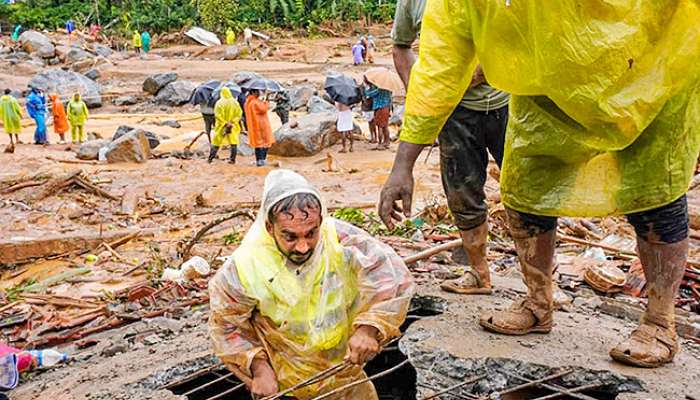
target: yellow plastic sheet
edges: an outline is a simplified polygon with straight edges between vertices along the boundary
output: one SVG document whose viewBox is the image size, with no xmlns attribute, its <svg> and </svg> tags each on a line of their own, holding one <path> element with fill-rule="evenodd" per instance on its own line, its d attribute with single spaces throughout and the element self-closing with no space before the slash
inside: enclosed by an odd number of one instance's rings
<svg viewBox="0 0 700 400">
<path fill-rule="evenodd" d="M 501 186 L 504 204 L 517 210 L 542 215 L 600 216 L 648 210 L 669 203 L 685 193 L 693 173 L 700 144 L 700 4 L 694 0 L 637 1 L 567 0 L 544 3 L 533 0 L 429 0 L 424 18 L 419 61 L 412 71 L 402 141 L 426 144 L 433 142 L 469 84 L 476 56 L 490 84 L 512 94 Z"/>
</svg>

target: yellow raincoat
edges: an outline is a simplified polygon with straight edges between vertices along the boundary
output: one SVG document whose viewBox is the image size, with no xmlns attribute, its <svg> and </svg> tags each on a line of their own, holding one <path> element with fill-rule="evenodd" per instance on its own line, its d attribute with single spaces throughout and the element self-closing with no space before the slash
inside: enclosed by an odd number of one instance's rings
<svg viewBox="0 0 700 400">
<path fill-rule="evenodd" d="M 134 31 L 132 38 L 132 46 L 136 49 L 140 49 L 142 46 L 142 42 L 141 35 L 138 31 Z"/>
<path fill-rule="evenodd" d="M 401 140 L 413 143 L 431 144 L 469 85 L 477 56 L 491 86 L 512 93 L 501 185 L 504 203 L 515 210 L 542 215 L 598 216 L 644 211 L 670 203 L 685 193 L 694 170 L 700 143 L 700 3 L 696 0 L 631 1 L 565 0 L 544 3 L 533 0 L 428 0 L 422 27 L 420 57 L 412 72 Z"/>
<path fill-rule="evenodd" d="M 84 125 L 89 115 L 88 109 L 85 102 L 81 100 L 80 94 L 76 93 L 68 105 L 68 117 L 71 127 L 72 142 L 81 142 L 85 140 Z"/>
<path fill-rule="evenodd" d="M 235 44 L 236 40 L 236 37 L 232 29 L 230 27 L 228 30 L 227 28 L 226 34 L 225 41 L 227 45 L 231 45 Z"/>
<path fill-rule="evenodd" d="M 213 146 L 220 147 L 225 144 L 232 145 L 239 145 L 240 127 L 240 120 L 242 116 L 242 110 L 237 100 L 233 98 L 229 88 L 224 87 L 221 91 L 221 98 L 216 102 L 214 110 L 216 123 L 215 124 L 215 134 L 212 143 Z M 231 123 L 231 131 L 226 135 L 225 128 L 227 123 Z"/>
<path fill-rule="evenodd" d="M 5 132 L 8 134 L 21 134 L 21 121 L 22 115 L 21 108 L 16 98 L 9 95 L 4 95 L 0 97 L 0 117 L 3 121 Z"/>
<path fill-rule="evenodd" d="M 320 198 L 318 191 L 299 175 L 286 169 L 271 172 L 266 179 L 262 205 L 256 221 L 233 256 L 217 273 L 209 285 L 211 311 L 209 326 L 215 354 L 244 381 L 251 378 L 250 366 L 254 358 L 267 359 L 275 371 L 281 388 L 285 389 L 343 361 L 347 351 L 347 341 L 357 326 L 371 325 L 380 332 L 380 341 L 384 343 L 400 334 L 399 328 L 405 318 L 413 291 L 413 285 L 410 273 L 401 259 L 392 249 L 355 227 L 327 216 L 324 206 L 321 238 L 311 259 L 300 267 L 288 265 L 264 226 L 268 210 L 280 200 L 297 193 L 310 193 Z M 361 367 L 353 366 L 320 383 L 296 391 L 292 394 L 300 400 L 309 399 L 365 376 Z M 378 399 L 371 382 L 346 391 L 332 399 Z"/>
</svg>

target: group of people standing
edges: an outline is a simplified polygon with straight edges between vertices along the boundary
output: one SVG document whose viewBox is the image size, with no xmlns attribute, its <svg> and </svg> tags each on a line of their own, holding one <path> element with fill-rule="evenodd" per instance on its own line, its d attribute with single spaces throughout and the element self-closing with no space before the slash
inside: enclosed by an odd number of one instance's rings
<svg viewBox="0 0 700 400">
<path fill-rule="evenodd" d="M 374 63 L 374 51 L 376 47 L 375 44 L 374 38 L 371 34 L 367 37 L 363 36 L 352 46 L 353 62 L 354 65 L 359 65 L 365 63 Z"/>
<path fill-rule="evenodd" d="M 58 94 L 51 94 L 49 98 L 51 103 L 50 111 L 53 118 L 54 131 L 60 138 L 60 143 L 65 143 L 65 135 L 70 127 L 72 143 L 82 143 L 85 139 L 85 133 L 84 126 L 89 116 L 87 105 L 82 99 L 80 93 L 75 93 L 66 108 L 61 100 Z M 22 110 L 18 100 L 12 95 L 12 91 L 8 88 L 0 99 L 0 113 L 6 132 L 10 137 L 10 149 L 14 152 L 14 146 L 21 143 L 19 137 L 22 127 Z M 34 135 L 34 143 L 41 145 L 49 144 L 47 133 L 46 118 L 49 110 L 45 96 L 41 90 L 35 87 L 30 87 L 30 93 L 27 97 L 26 104 L 27 114 L 34 120 L 36 127 Z"/>
<path fill-rule="evenodd" d="M 142 53 L 140 52 L 146 53 L 150 52 L 151 48 L 151 36 L 149 32 L 145 31 L 140 34 L 138 30 L 134 30 L 132 37 L 132 46 L 137 53 Z"/>
</svg>

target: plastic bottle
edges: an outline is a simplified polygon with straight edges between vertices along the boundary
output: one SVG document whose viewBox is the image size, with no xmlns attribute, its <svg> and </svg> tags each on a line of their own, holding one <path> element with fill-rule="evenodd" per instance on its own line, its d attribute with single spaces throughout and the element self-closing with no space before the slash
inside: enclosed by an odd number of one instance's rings
<svg viewBox="0 0 700 400">
<path fill-rule="evenodd" d="M 48 368 L 56 365 L 59 363 L 67 361 L 68 356 L 53 349 L 48 349 L 44 350 L 34 350 L 30 351 L 30 353 L 34 359 L 37 368 Z"/>
</svg>

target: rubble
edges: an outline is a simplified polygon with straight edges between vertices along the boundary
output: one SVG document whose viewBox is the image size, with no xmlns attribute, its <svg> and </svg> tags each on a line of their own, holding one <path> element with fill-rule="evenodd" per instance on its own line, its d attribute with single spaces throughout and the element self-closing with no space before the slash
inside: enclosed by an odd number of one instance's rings
<svg viewBox="0 0 700 400">
<path fill-rule="evenodd" d="M 110 140 L 99 139 L 97 140 L 90 140 L 80 145 L 76 152 L 76 157 L 81 160 L 98 160 L 99 150 L 104 147 L 110 143 Z"/>
<path fill-rule="evenodd" d="M 71 63 L 75 63 L 87 59 L 93 58 L 93 55 L 79 48 L 75 47 L 71 47 L 69 51 L 65 53 L 66 62 Z"/>
<path fill-rule="evenodd" d="M 126 125 L 122 125 L 117 128 L 111 140 L 117 140 L 125 134 L 137 129 L 137 128 L 130 126 Z M 147 138 L 149 143 L 150 149 L 154 149 L 159 146 L 160 142 L 159 138 L 157 137 L 155 133 L 148 131 L 142 129 Z"/>
<path fill-rule="evenodd" d="M 100 73 L 97 69 L 92 69 L 88 71 L 85 74 L 86 77 L 94 81 L 100 78 L 101 74 Z"/>
<path fill-rule="evenodd" d="M 113 103 L 118 106 L 122 106 L 133 105 L 138 103 L 138 99 L 134 96 L 126 95 L 128 96 L 122 96 L 118 97 L 113 100 Z"/>
</svg>

